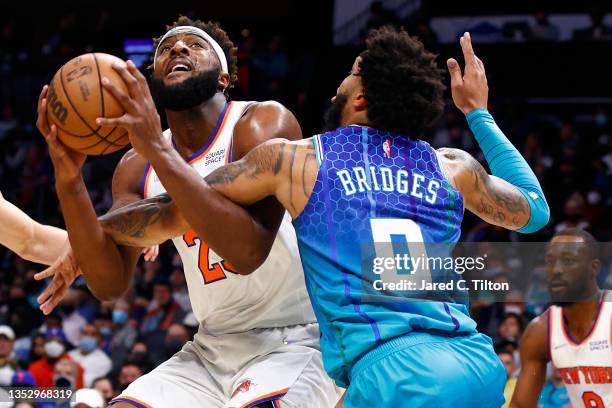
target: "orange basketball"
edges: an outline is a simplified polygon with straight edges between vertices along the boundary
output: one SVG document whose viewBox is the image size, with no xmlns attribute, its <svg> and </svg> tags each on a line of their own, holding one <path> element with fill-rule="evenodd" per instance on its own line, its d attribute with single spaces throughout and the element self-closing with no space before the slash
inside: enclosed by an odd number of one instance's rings
<svg viewBox="0 0 612 408">
<path fill-rule="evenodd" d="M 123 128 L 98 126 L 95 121 L 97 117 L 118 117 L 124 114 L 123 108 L 112 95 L 101 84 L 102 77 L 106 77 L 114 84 L 127 93 L 127 88 L 120 76 L 111 66 L 112 62 L 124 63 L 118 58 L 109 54 L 99 53 L 88 53 L 75 58 L 63 65 L 54 76 L 50 84 L 47 97 L 47 116 L 49 123 L 56 124 L 59 139 L 67 146 L 77 151 L 91 155 L 103 155 L 117 151 L 129 143 L 127 132 Z"/>
</svg>

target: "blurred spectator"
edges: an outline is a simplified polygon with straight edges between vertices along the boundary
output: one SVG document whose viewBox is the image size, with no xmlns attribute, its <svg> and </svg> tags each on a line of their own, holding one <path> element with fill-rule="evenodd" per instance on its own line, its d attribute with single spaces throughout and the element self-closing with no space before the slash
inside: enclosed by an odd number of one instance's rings
<svg viewBox="0 0 612 408">
<path fill-rule="evenodd" d="M 184 344 L 190 340 L 189 332 L 184 325 L 180 324 L 174 324 L 168 329 L 164 345 L 165 354 L 163 358 L 164 361 L 168 359 L 182 348 Z"/>
<path fill-rule="evenodd" d="M 134 381 L 140 377 L 144 374 L 143 370 L 138 366 L 131 363 L 126 363 L 121 369 L 118 378 L 118 389 L 120 392 L 124 390 Z"/>
<path fill-rule="evenodd" d="M 538 403 L 538 407 L 543 408 L 571 408 L 570 400 L 565 387 L 564 386 L 560 372 L 550 363 L 548 366 L 550 374 L 547 378 L 547 380 L 542 390 Z"/>
<path fill-rule="evenodd" d="M 564 220 L 555 226 L 555 231 L 557 232 L 571 228 L 589 229 L 590 224 L 583 218 L 585 202 L 583 197 L 580 193 L 576 192 L 569 197 L 565 204 L 564 210 L 565 216 Z"/>
<path fill-rule="evenodd" d="M 62 327 L 65 334 L 66 338 L 71 345 L 75 346 L 78 344 L 80 337 L 80 332 L 82 328 L 88 321 L 78 312 L 77 308 L 79 296 L 79 291 L 75 288 L 68 290 L 59 308 L 59 312 L 62 317 Z"/>
<path fill-rule="evenodd" d="M 104 398 L 106 403 L 112 399 L 116 394 L 113 388 L 113 383 L 109 377 L 102 377 L 94 380 L 92 384 L 92 388 L 97 390 Z"/>
<path fill-rule="evenodd" d="M 512 352 L 503 349 L 501 350 L 497 350 L 496 352 L 506 370 L 507 380 L 504 388 L 504 392 L 505 404 L 501 407 L 506 408 L 509 406 L 517 381 L 516 373 L 516 369 Z"/>
<path fill-rule="evenodd" d="M 37 387 L 53 387 L 54 383 L 54 367 L 57 362 L 63 360 L 68 360 L 72 361 L 70 357 L 66 352 L 66 338 L 62 329 L 55 328 L 51 328 L 46 331 L 44 349 L 45 355 L 41 358 L 31 363 L 28 369 L 35 379 Z M 78 373 L 76 383 L 79 388 L 83 386 L 83 378 L 82 369 L 77 363 Z"/>
<path fill-rule="evenodd" d="M 81 331 L 81 336 L 78 344 L 78 348 L 73 350 L 68 353 L 71 358 L 80 364 L 84 371 L 84 378 L 85 386 L 90 387 L 95 379 L 106 375 L 111 370 L 112 366 L 111 359 L 98 347 L 102 339 L 98 330 L 93 324 L 86 324 Z"/>
<path fill-rule="evenodd" d="M 10 385 L 14 373 L 17 366 L 16 361 L 14 360 L 13 347 L 15 338 L 15 334 L 11 327 L 4 325 L 0 326 L 0 386 L 6 386 Z"/>
<path fill-rule="evenodd" d="M 557 27 L 550 23 L 547 13 L 543 11 L 538 11 L 535 15 L 536 24 L 530 29 L 530 35 L 531 39 L 539 41 L 559 41 L 559 30 Z"/>
<path fill-rule="evenodd" d="M 75 390 L 83 387 L 83 383 L 79 380 L 82 371 L 78 363 L 69 359 L 64 359 L 56 362 L 53 368 L 53 387 L 69 388 Z"/>
<path fill-rule="evenodd" d="M 142 341 L 137 341 L 133 346 L 126 360 L 126 363 L 137 365 L 141 368 L 143 372 L 148 372 L 153 366 L 152 361 L 147 344 Z"/>
<path fill-rule="evenodd" d="M 125 360 L 129 350 L 131 349 L 137 337 L 138 333 L 129 320 L 129 304 L 124 300 L 118 300 L 115 304 L 112 314 L 112 320 L 115 327 L 115 334 L 110 343 L 110 348 L 112 364 L 116 370 Z"/>
<path fill-rule="evenodd" d="M 9 102 L 5 102 L 2 109 L 2 116 L 0 120 L 0 142 L 2 142 L 8 132 L 12 130 L 17 127 L 18 123 L 15 117 L 13 105 Z"/>
<path fill-rule="evenodd" d="M 106 406 L 106 402 L 101 394 L 98 390 L 89 388 L 84 388 L 76 391 L 73 405 L 70 405 L 74 408 L 103 408 Z"/>
<path fill-rule="evenodd" d="M 182 266 L 173 269 L 169 279 L 172 286 L 173 296 L 174 301 L 178 303 L 184 311 L 188 313 L 191 312 L 191 304 L 190 300 L 184 272 Z"/>
<path fill-rule="evenodd" d="M 499 339 L 509 340 L 516 341 L 521 337 L 524 327 L 524 323 L 522 318 L 519 314 L 515 313 L 507 313 L 502 319 L 499 326 L 498 333 Z"/>
<path fill-rule="evenodd" d="M 180 305 L 173 300 L 172 295 L 172 286 L 167 282 L 156 282 L 153 287 L 153 299 L 145 316 L 141 325 L 141 331 L 145 333 L 161 330 L 166 330 L 172 323 L 180 323 L 185 316 L 185 312 L 181 309 Z"/>
</svg>

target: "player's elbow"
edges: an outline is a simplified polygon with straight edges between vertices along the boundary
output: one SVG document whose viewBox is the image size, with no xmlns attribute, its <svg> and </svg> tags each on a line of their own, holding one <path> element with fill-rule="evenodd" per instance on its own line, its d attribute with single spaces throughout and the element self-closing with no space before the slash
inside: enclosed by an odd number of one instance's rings
<svg viewBox="0 0 612 408">
<path fill-rule="evenodd" d="M 239 259 L 236 259 L 232 264 L 235 268 L 237 273 L 243 275 L 248 275 L 252 273 L 258 269 L 266 260 L 268 256 L 270 249 L 252 248 L 244 252 L 243 252 Z"/>
<path fill-rule="evenodd" d="M 87 286 L 96 299 L 105 302 L 111 302 L 119 300 L 127 291 L 127 285 L 98 285 L 87 283 Z"/>
<path fill-rule="evenodd" d="M 533 233 L 538 231 L 543 228 L 549 223 L 550 219 L 550 210 L 546 200 L 542 197 L 539 203 L 530 203 L 530 216 L 528 221 L 526 225 L 517 231 L 523 233 Z"/>
<path fill-rule="evenodd" d="M 93 295 L 100 301 L 115 301 L 123 297 L 123 295 L 129 290 L 129 283 L 123 279 L 114 279 L 107 276 L 100 279 L 93 278 L 96 276 L 101 276 L 96 272 L 90 274 L 86 267 L 82 267 L 83 274 L 87 286 Z"/>
</svg>

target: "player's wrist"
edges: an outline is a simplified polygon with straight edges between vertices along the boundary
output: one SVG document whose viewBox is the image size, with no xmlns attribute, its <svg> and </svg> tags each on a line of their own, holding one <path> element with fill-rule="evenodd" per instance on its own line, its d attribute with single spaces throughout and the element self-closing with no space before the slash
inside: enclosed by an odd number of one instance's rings
<svg viewBox="0 0 612 408">
<path fill-rule="evenodd" d="M 85 184 L 82 175 L 80 173 L 76 175 L 60 175 L 56 174 L 55 186 L 58 193 L 77 193 L 85 189 Z"/>
</svg>

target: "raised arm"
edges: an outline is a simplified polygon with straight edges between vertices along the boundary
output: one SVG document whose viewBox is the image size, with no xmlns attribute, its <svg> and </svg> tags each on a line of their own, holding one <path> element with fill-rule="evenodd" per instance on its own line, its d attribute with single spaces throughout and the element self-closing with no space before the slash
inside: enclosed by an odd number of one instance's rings
<svg viewBox="0 0 612 408">
<path fill-rule="evenodd" d="M 520 341 L 520 347 L 521 369 L 517 384 L 511 401 L 509 407 L 512 408 L 536 408 L 538 405 L 538 400 L 544 384 L 546 375 L 546 365 L 550 358 L 548 354 L 547 327 L 542 315 L 530 323 L 527 328 Z"/>
<path fill-rule="evenodd" d="M 5 200 L 0 191 L 0 244 L 7 247 L 21 257 L 27 260 L 47 265 L 51 265 L 62 252 L 65 243 L 68 237 L 66 231 L 55 227 L 41 224 L 35 221 L 22 211 L 11 203 Z"/>
<path fill-rule="evenodd" d="M 438 155 L 453 185 L 462 193 L 466 207 L 487 222 L 524 233 L 530 233 L 538 230 L 547 224 L 550 216 L 549 208 L 537 178 L 525 160 L 499 128 L 487 110 L 488 87 L 483 63 L 474 53 L 468 32 L 460 39 L 465 61 L 465 69 L 463 75 L 456 60 L 450 58 L 447 62 L 451 78 L 452 95 L 456 106 L 465 114 L 469 125 L 490 167 L 492 175 L 489 175 L 477 161 L 467 153 L 457 149 L 441 149 Z"/>
</svg>

